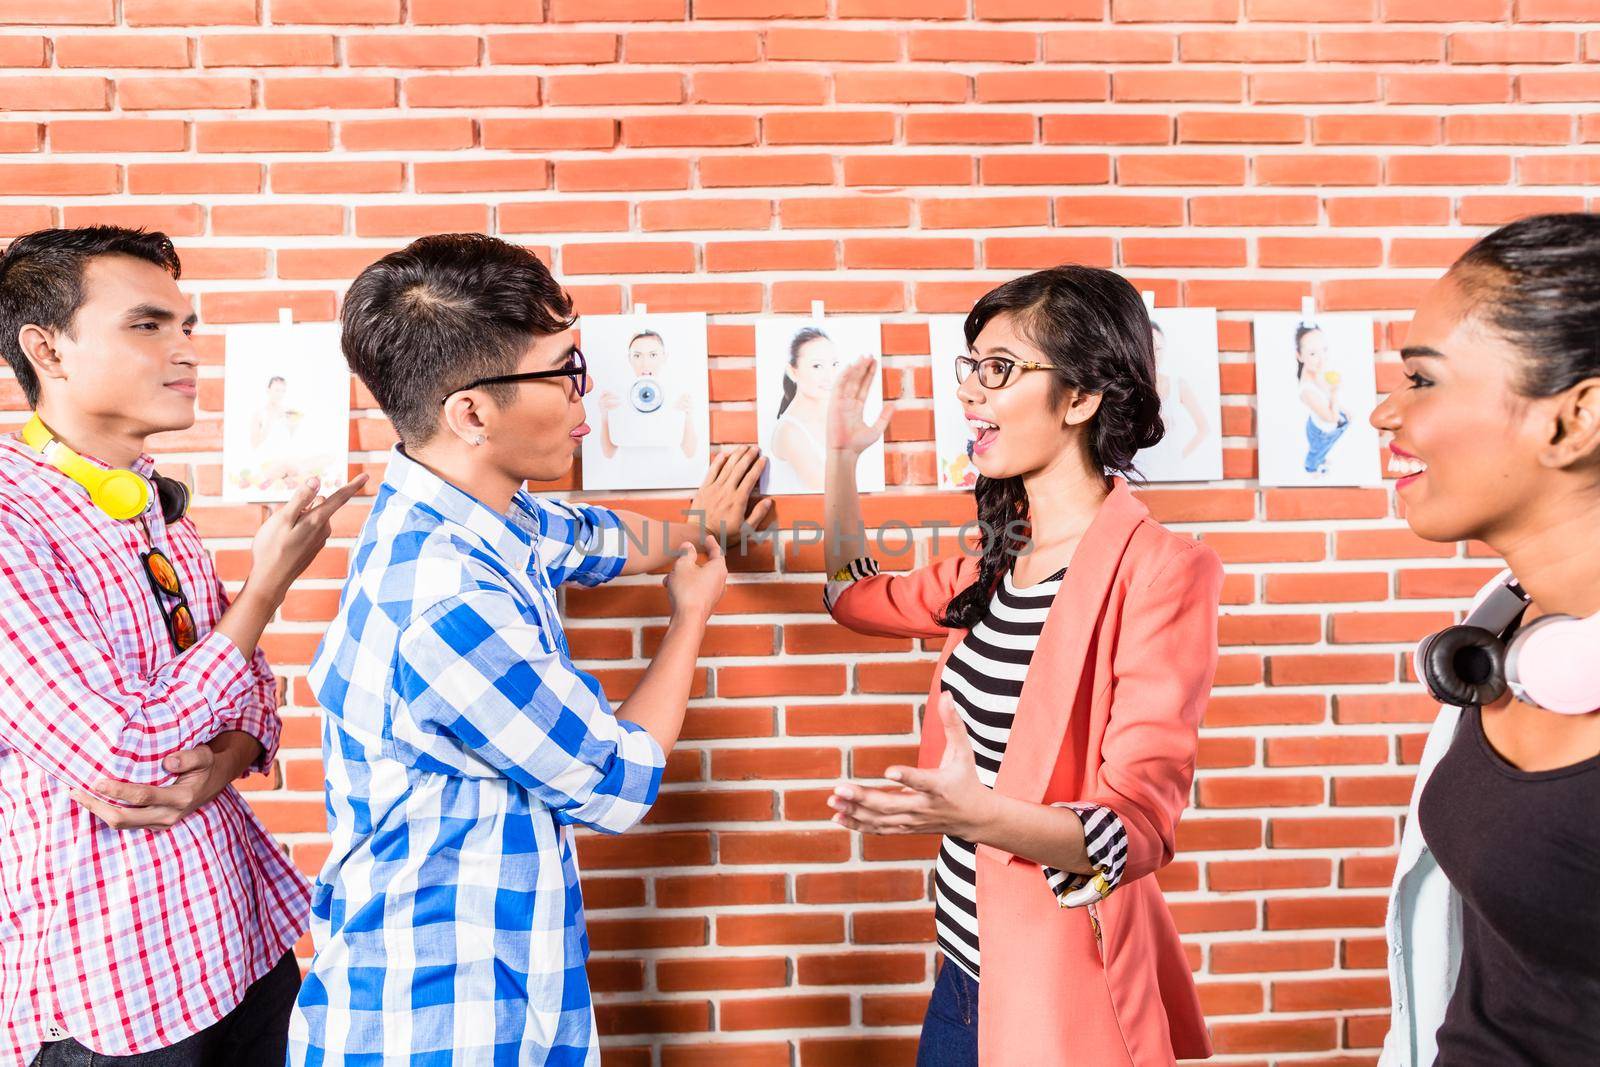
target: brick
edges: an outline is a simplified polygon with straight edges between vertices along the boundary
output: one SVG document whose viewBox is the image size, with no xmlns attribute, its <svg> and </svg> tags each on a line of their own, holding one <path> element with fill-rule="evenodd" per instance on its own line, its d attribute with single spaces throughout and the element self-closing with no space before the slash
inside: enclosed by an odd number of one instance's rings
<svg viewBox="0 0 1600 1067">
<path fill-rule="evenodd" d="M 533 107 L 540 103 L 539 79 L 531 76 L 490 74 L 486 75 L 449 74 L 412 77 L 405 79 L 405 97 L 410 107 Z"/>
<path fill-rule="evenodd" d="M 618 135 L 618 123 L 614 118 L 598 116 L 570 117 L 506 118 L 489 118 L 481 121 L 484 148 L 489 149 L 608 149 L 616 146 Z"/>
<path fill-rule="evenodd" d="M 686 189 L 689 185 L 689 169 L 687 159 L 628 157 L 613 159 L 584 159 L 558 160 L 555 164 L 556 188 L 563 191 L 610 191 L 666 189 Z"/>
<path fill-rule="evenodd" d="M 966 75 L 954 72 L 935 72 L 879 70 L 847 70 L 835 75 L 835 90 L 838 101 L 848 103 L 958 103 L 969 99 L 970 81 Z M 1004 94 L 985 96 L 979 93 L 978 100 L 1005 100 Z M 1095 99 L 1103 98 L 1103 93 L 1089 97 Z"/>
<path fill-rule="evenodd" d="M 257 235 L 336 235 L 344 232 L 345 208 L 334 204 L 299 204 L 269 203 L 265 204 L 236 204 L 218 205 L 212 209 L 212 231 L 220 236 Z"/>
<path fill-rule="evenodd" d="M 691 77 L 692 86 L 688 98 L 690 103 L 740 104 L 818 105 L 827 102 L 827 80 L 823 75 L 800 71 L 772 70 L 710 71 L 695 72 Z"/>
<path fill-rule="evenodd" d="M 1257 183 L 1266 186 L 1296 185 L 1315 186 L 1351 186 L 1374 185 L 1380 181 L 1381 161 L 1377 156 L 1319 154 L 1313 155 L 1277 155 L 1257 157 L 1252 164 Z"/>
<path fill-rule="evenodd" d="M 1309 58 L 1310 36 L 1305 31 L 1291 30 L 1287 31 L 1192 31 L 1181 34 L 1179 41 L 1179 59 L 1184 62 L 1223 63 L 1254 63 L 1299 62 Z"/>
<path fill-rule="evenodd" d="M 409 11 L 411 23 L 420 25 L 479 24 L 509 24 L 538 23 L 543 21 L 542 5 L 528 0 L 411 0 Z"/>
<path fill-rule="evenodd" d="M 305 77 L 267 78 L 262 83 L 263 104 L 265 108 L 287 110 L 325 108 L 357 109 L 390 108 L 396 105 L 398 92 L 395 79 L 386 77 L 338 77 L 315 76 Z"/>
<path fill-rule="evenodd" d="M 1112 20 L 1119 22 L 1234 22 L 1239 16 L 1239 3 L 1235 0 L 1112 0 L 1111 11 Z"/>
<path fill-rule="evenodd" d="M 1452 114 L 1444 117 L 1444 142 L 1450 144 L 1556 145 L 1571 143 L 1573 122 L 1568 115 L 1523 113 L 1519 114 Z"/>
<path fill-rule="evenodd" d="M 1312 139 L 1317 144 L 1408 144 L 1423 145 L 1439 143 L 1442 133 L 1441 119 L 1435 116 L 1416 114 L 1316 115 L 1312 121 Z"/>
<path fill-rule="evenodd" d="M 171 205 L 148 203 L 137 205 L 116 206 L 93 202 L 93 205 L 67 205 L 61 212 L 61 226 L 141 226 L 151 230 L 160 230 L 169 237 L 197 237 L 205 231 L 205 209 L 195 203 L 178 203 Z"/>
<path fill-rule="evenodd" d="M 1035 138 L 1035 120 L 1031 115 L 1014 113 L 982 114 L 945 112 L 941 113 L 911 113 L 905 117 L 905 138 L 907 144 L 988 144 L 1031 143 Z"/>
<path fill-rule="evenodd" d="M 1046 62 L 1147 63 L 1167 63 L 1175 59 L 1177 35 L 1167 32 L 1148 30 L 1075 28 L 1070 30 L 1047 32 L 1044 36 L 1044 57 Z"/>
<path fill-rule="evenodd" d="M 1385 29 L 1379 31 L 1358 30 L 1346 31 L 1320 31 L 1315 36 L 1314 51 L 1316 59 L 1323 62 L 1418 63 L 1443 61 L 1445 53 L 1445 34 L 1429 31 Z"/>
<path fill-rule="evenodd" d="M 1241 73 L 1225 70 L 1130 70 L 1113 73 L 1111 91 L 1112 99 L 1125 102 L 1239 102 L 1244 99 L 1245 83 Z"/>
<path fill-rule="evenodd" d="M 76 75 L 56 75 L 0 76 L 0 111 L 97 111 L 110 109 L 109 81 L 105 78 Z"/>
<path fill-rule="evenodd" d="M 1123 155 L 1116 160 L 1118 183 L 1125 185 L 1240 185 L 1244 184 L 1245 160 L 1242 156 L 1153 154 L 1149 155 Z"/>
<path fill-rule="evenodd" d="M 337 61 L 334 36 L 326 34 L 206 34 L 199 38 L 200 65 L 208 68 L 227 67 L 291 67 L 334 66 Z M 344 42 L 348 57 L 353 49 L 359 52 L 363 46 L 357 43 L 372 40 L 366 37 L 349 37 Z"/>
<path fill-rule="evenodd" d="M 1069 196 L 1057 198 L 1054 203 L 1056 223 L 1061 226 L 1174 226 L 1183 224 L 1185 213 L 1182 197 L 1120 196 Z"/>
<path fill-rule="evenodd" d="M 377 25 L 399 23 L 402 18 L 402 6 L 400 0 L 272 0 L 272 18 L 275 23 L 290 24 L 294 23 Z"/>
<path fill-rule="evenodd" d="M 114 0 L 57 0 L 47 6 L 39 4 L 36 0 L 0 0 L 0 23 L 23 25 L 112 25 L 116 20 Z"/>
<path fill-rule="evenodd" d="M 1068 101 L 1075 102 L 1106 100 L 1108 93 L 1108 82 L 1105 74 L 1097 71 L 1026 71 L 979 72 L 974 83 L 974 99 L 987 103 L 1044 102 Z"/>
<path fill-rule="evenodd" d="M 984 262 L 989 268 L 1006 269 L 1040 269 L 1067 262 L 1110 268 L 1114 258 L 1111 238 L 1088 237 L 992 237 L 984 240 Z"/>
<path fill-rule="evenodd" d="M 969 155 L 923 155 L 895 154 L 880 156 L 869 155 L 849 156 L 843 160 L 844 185 L 890 187 L 913 185 L 972 185 L 975 173 L 974 162 Z"/>
<path fill-rule="evenodd" d="M 494 159 L 488 160 L 425 162 L 413 163 L 413 180 L 416 192 L 423 194 L 431 193 L 542 190 L 550 187 L 550 171 L 548 163 L 541 159 Z"/>
<path fill-rule="evenodd" d="M 258 152 L 325 151 L 332 147 L 330 123 L 313 120 L 263 120 L 227 122 L 200 122 L 196 124 L 196 149 L 201 152 Z"/>
<path fill-rule="evenodd" d="M 1098 153 L 1028 153 L 1024 154 L 986 154 L 979 158 L 980 183 L 991 186 L 1018 185 L 1096 185 L 1109 183 L 1112 174 L 1110 156 Z"/>
<path fill-rule="evenodd" d="M 1448 40 L 1448 55 L 1450 63 L 1467 64 L 1527 64 L 1576 62 L 1579 58 L 1579 40 L 1576 33 L 1568 31 L 1514 29 L 1502 27 L 1493 31 L 1461 31 L 1450 34 Z"/>
<path fill-rule="evenodd" d="M 673 72 L 628 72 L 612 73 L 556 74 L 544 80 L 547 101 L 551 106 L 641 104 L 675 104 L 683 101 L 683 78 Z"/>
<path fill-rule="evenodd" d="M 1121 241 L 1122 258 L 1125 265 L 1136 267 L 1243 267 L 1247 260 L 1247 242 L 1242 238 L 1171 237 L 1124 237 Z"/>
<path fill-rule="evenodd" d="M 578 200 L 553 200 L 545 203 L 503 203 L 496 214 L 501 234 L 540 234 L 544 232 L 586 232 L 591 235 L 602 230 L 627 230 L 627 203 L 620 200 L 600 200 L 593 202 Z"/>
<path fill-rule="evenodd" d="M 1448 104 L 1503 103 L 1511 101 L 1513 83 L 1511 75 L 1499 72 L 1476 72 L 1446 71 L 1389 74 L 1385 79 L 1385 100 L 1392 104 Z"/>
<path fill-rule="evenodd" d="M 1377 74 L 1364 71 L 1323 71 L 1313 78 L 1295 77 L 1289 73 L 1252 73 L 1249 77 L 1249 97 L 1252 102 L 1273 104 L 1296 103 L 1352 103 L 1376 101 L 1380 96 L 1380 80 Z"/>
<path fill-rule="evenodd" d="M 208 76 L 199 77 L 172 77 L 126 78 L 119 80 L 117 88 L 118 103 L 125 110 L 243 109 L 251 107 L 253 100 L 253 82 L 248 78 Z"/>
<path fill-rule="evenodd" d="M 47 48 L 47 38 L 40 36 L 8 35 L 0 38 L 0 67 L 31 68 L 44 67 L 48 64 Z M 61 40 L 69 39 L 58 39 L 56 46 L 59 50 Z"/>
<path fill-rule="evenodd" d="M 728 189 L 741 186 L 829 186 L 834 183 L 834 160 L 828 155 L 705 155 L 699 163 L 699 182 L 707 189 Z"/>
<path fill-rule="evenodd" d="M 352 35 L 343 39 L 346 63 L 352 67 L 438 68 L 476 66 L 479 60 L 480 40 L 477 36 L 450 34 L 426 34 L 413 31 L 405 33 Z"/>
<path fill-rule="evenodd" d="M 248 194 L 262 192 L 264 168 L 258 163 L 130 163 L 127 168 L 128 192 L 135 195 L 158 194 Z"/>
<path fill-rule="evenodd" d="M 639 210 L 641 228 L 646 231 L 673 230 L 769 229 L 773 216 L 773 201 L 761 199 L 729 200 L 699 197 L 685 200 L 652 200 L 641 204 Z"/>
<path fill-rule="evenodd" d="M 475 132 L 470 118 L 444 118 L 373 119 L 344 121 L 340 125 L 340 142 L 344 148 L 353 151 L 378 151 L 447 149 L 470 147 L 474 144 Z"/>
<path fill-rule="evenodd" d="M 687 0 L 550 0 L 547 10 L 549 20 L 553 22 L 623 21 L 628 22 L 670 20 L 678 21 L 687 17 Z"/>
<path fill-rule="evenodd" d="M 55 64 L 62 68 L 91 67 L 159 67 L 178 68 L 191 66 L 190 39 L 183 36 L 153 35 L 127 35 L 89 36 L 61 36 L 54 41 Z"/>
<path fill-rule="evenodd" d="M 1032 63 L 1039 57 L 1038 35 L 1028 32 L 984 29 L 976 30 L 934 28 L 930 29 L 914 29 L 907 36 L 907 49 L 910 60 L 921 62 L 993 62 Z M 860 58 L 896 60 L 898 52 Z"/>
<path fill-rule="evenodd" d="M 572 274 L 649 273 L 658 272 L 681 273 L 692 272 L 695 267 L 695 247 L 692 243 L 658 242 L 647 243 L 619 243 L 565 244 L 562 249 L 562 265 L 564 272 Z"/>
<path fill-rule="evenodd" d="M 355 208 L 355 233 L 359 236 L 416 236 L 440 232 L 486 232 L 489 228 L 489 212 L 486 206 L 469 204 L 408 204 L 403 205 L 359 206 Z"/>
<path fill-rule="evenodd" d="M 1374 267 L 1381 264 L 1383 256 L 1382 239 L 1377 237 L 1279 237 L 1262 236 L 1258 240 L 1258 256 L 1262 267 L 1284 267 L 1337 268 Z"/>
<path fill-rule="evenodd" d="M 735 146 L 755 145 L 759 139 L 758 119 L 752 115 L 662 114 L 623 118 L 621 130 L 623 144 L 632 147 Z"/>
<path fill-rule="evenodd" d="M 911 202 L 903 198 L 832 197 L 812 199 L 787 199 L 779 202 L 780 222 L 787 229 L 828 229 L 866 227 L 877 228 L 906 226 L 910 224 Z"/>
<path fill-rule="evenodd" d="M 924 229 L 1002 229 L 1009 226 L 1048 226 L 1050 222 L 1050 197 L 975 197 L 918 201 L 917 213 Z"/>
<path fill-rule="evenodd" d="M 764 138 L 768 144 L 858 144 L 887 143 L 895 139 L 896 117 L 892 112 L 851 112 L 830 110 L 826 112 L 777 112 L 766 115 L 762 120 Z"/>
<path fill-rule="evenodd" d="M 180 26 L 255 25 L 258 21 L 256 0 L 123 0 L 122 7 L 123 19 L 128 26 Z"/>
<path fill-rule="evenodd" d="M 110 119 L 106 120 L 72 120 L 49 123 L 50 149 L 59 153 L 100 152 L 175 152 L 185 150 L 188 140 L 188 127 L 184 121 L 173 119 Z"/>
<path fill-rule="evenodd" d="M 526 33 L 490 34 L 487 40 L 488 61 L 492 64 L 595 64 L 616 62 L 619 54 L 619 34 L 596 32 L 571 32 L 563 29 L 559 34 L 544 30 Z"/>
<path fill-rule="evenodd" d="M 1309 127 L 1305 116 L 1270 113 L 1222 113 L 1182 113 L 1177 118 L 1177 138 L 1180 143 L 1249 143 L 1294 144 L 1306 141 Z"/>
<path fill-rule="evenodd" d="M 66 164 L 50 163 L 0 163 L 0 194 L 13 195 L 65 195 L 74 196 L 107 194 L 117 192 L 120 185 L 120 170 L 115 164 L 89 163 Z"/>
</svg>

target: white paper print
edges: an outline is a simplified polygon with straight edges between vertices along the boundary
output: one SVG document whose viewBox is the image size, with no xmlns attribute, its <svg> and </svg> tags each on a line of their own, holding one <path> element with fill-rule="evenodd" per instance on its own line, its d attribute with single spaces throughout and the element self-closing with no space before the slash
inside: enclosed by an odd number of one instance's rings
<svg viewBox="0 0 1600 1067">
<path fill-rule="evenodd" d="M 338 323 L 236 325 L 227 328 L 224 382 L 223 497 L 235 501 L 286 501 L 307 478 L 318 477 L 321 492 L 341 486 L 348 480 L 350 374 L 340 348 Z"/>
<path fill-rule="evenodd" d="M 587 490 L 695 488 L 701 484 L 709 464 L 709 400 L 706 314 L 702 313 L 584 316 L 579 325 L 582 349 L 593 379 L 592 391 L 585 397 L 586 416 L 592 431 L 582 440 L 582 486 Z"/>
<path fill-rule="evenodd" d="M 881 361 L 881 321 L 875 317 L 850 316 L 821 318 L 789 317 L 759 319 L 756 324 L 756 352 L 758 441 L 769 461 L 765 491 L 772 495 L 822 493 L 826 457 L 826 416 L 829 397 L 839 370 L 865 355 Z M 884 447 L 881 439 L 862 454 L 857 469 L 858 486 L 864 492 L 884 490 Z M 869 423 L 882 411 L 882 376 L 874 374 L 864 414 Z"/>
<path fill-rule="evenodd" d="M 1222 479 L 1221 416 L 1218 345 L 1216 311 L 1211 308 L 1164 308 L 1151 310 L 1153 344 L 1156 357 L 1157 384 L 1165 433 L 1160 443 L 1137 454 L 1136 465 L 1143 479 L 1150 482 L 1216 481 Z"/>
<path fill-rule="evenodd" d="M 1378 434 L 1368 420 L 1376 402 L 1372 317 L 1355 314 L 1320 314 L 1307 319 L 1296 313 L 1271 313 L 1256 316 L 1254 330 L 1257 387 L 1260 484 L 1291 486 L 1382 486 Z"/>
<path fill-rule="evenodd" d="M 929 320 L 936 458 L 939 488 L 950 490 L 969 490 L 976 486 L 978 472 L 971 459 L 970 447 L 973 439 L 957 391 L 955 360 L 969 352 L 964 332 L 965 314 L 931 316 Z"/>
</svg>

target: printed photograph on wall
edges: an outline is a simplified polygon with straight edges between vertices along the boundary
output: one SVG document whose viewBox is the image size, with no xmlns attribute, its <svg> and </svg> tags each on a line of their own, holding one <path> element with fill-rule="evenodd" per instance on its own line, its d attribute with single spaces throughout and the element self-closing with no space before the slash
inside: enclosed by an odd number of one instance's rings
<svg viewBox="0 0 1600 1067">
<path fill-rule="evenodd" d="M 340 348 L 338 323 L 232 325 L 226 330 L 224 384 L 223 497 L 231 501 L 286 501 L 307 478 L 317 477 L 322 492 L 342 486 L 348 479 L 350 373 Z"/>
<path fill-rule="evenodd" d="M 585 490 L 696 488 L 702 480 L 709 464 L 709 403 L 706 317 L 704 313 L 585 316 L 579 321 L 580 343 L 594 381 L 585 403 L 590 432 L 582 443 L 582 482 Z"/>
<path fill-rule="evenodd" d="M 862 357 L 881 358 L 880 319 L 853 316 L 837 318 L 776 317 L 756 321 L 756 354 L 758 441 L 769 461 L 765 491 L 772 495 L 822 493 L 826 452 L 826 414 L 833 383 L 840 369 Z M 884 490 L 884 446 L 881 440 L 862 453 L 857 470 L 858 486 L 864 492 Z M 882 409 L 882 377 L 875 374 L 865 414 L 870 423 Z"/>
<path fill-rule="evenodd" d="M 1290 312 L 1257 315 L 1254 325 L 1257 388 L 1260 482 L 1264 485 L 1295 486 L 1381 486 L 1379 436 L 1368 420 L 1376 402 L 1372 317 L 1354 314 L 1325 314 L 1308 317 Z"/>
<path fill-rule="evenodd" d="M 964 333 L 965 315 L 954 314 L 933 316 L 929 320 L 936 458 L 939 488 L 949 490 L 969 490 L 975 487 L 978 473 L 972 462 L 971 449 L 973 440 L 957 390 L 955 360 L 969 351 Z"/>
<path fill-rule="evenodd" d="M 1216 481 L 1222 479 L 1221 415 L 1217 323 L 1215 308 L 1158 308 L 1151 312 L 1157 390 L 1160 396 L 1165 435 L 1157 445 L 1138 453 L 1136 463 L 1140 474 L 1148 482 Z"/>
</svg>

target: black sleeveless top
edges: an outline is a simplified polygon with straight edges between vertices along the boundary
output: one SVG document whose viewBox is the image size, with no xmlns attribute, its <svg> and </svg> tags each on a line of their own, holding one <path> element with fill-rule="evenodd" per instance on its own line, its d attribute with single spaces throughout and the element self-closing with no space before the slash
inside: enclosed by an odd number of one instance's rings
<svg viewBox="0 0 1600 1067">
<path fill-rule="evenodd" d="M 1459 977 L 1438 1036 L 1438 1067 L 1559 1067 L 1600 1064 L 1600 756 L 1553 771 L 1529 772 L 1516 768 L 1494 750 L 1483 731 L 1480 708 L 1466 708 L 1451 746 L 1426 783 L 1419 805 L 1419 828 L 1439 865 L 1463 899 L 1463 944 Z"/>
</svg>

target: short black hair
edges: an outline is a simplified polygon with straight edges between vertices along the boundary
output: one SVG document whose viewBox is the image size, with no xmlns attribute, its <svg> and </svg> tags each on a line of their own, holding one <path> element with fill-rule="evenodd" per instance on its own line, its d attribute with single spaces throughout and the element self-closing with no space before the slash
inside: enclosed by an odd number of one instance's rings
<svg viewBox="0 0 1600 1067">
<path fill-rule="evenodd" d="M 512 372 L 533 340 L 567 330 L 575 321 L 571 299 L 530 250 L 478 233 L 426 236 L 366 267 L 351 285 L 342 308 L 342 350 L 352 370 L 370 390 L 405 444 L 418 445 L 430 439 L 438 428 L 441 399 L 475 379 Z M 496 401 L 505 401 L 514 386 L 489 387 Z"/>
<path fill-rule="evenodd" d="M 1526 217 L 1496 229 L 1478 240 L 1450 269 L 1487 323 L 1521 350 L 1523 360 L 1514 385 L 1526 397 L 1550 397 L 1600 373 L 1600 215 L 1585 213 L 1557 213 Z"/>
<path fill-rule="evenodd" d="M 38 230 L 15 238 L 0 258 L 0 350 L 11 367 L 30 407 L 37 407 L 41 384 L 19 341 L 20 331 L 29 324 L 73 336 L 75 316 L 84 302 L 84 274 L 89 261 L 99 256 L 126 255 L 160 266 L 176 279 L 181 276 L 181 262 L 169 237 L 162 232 L 108 225 Z"/>
</svg>

